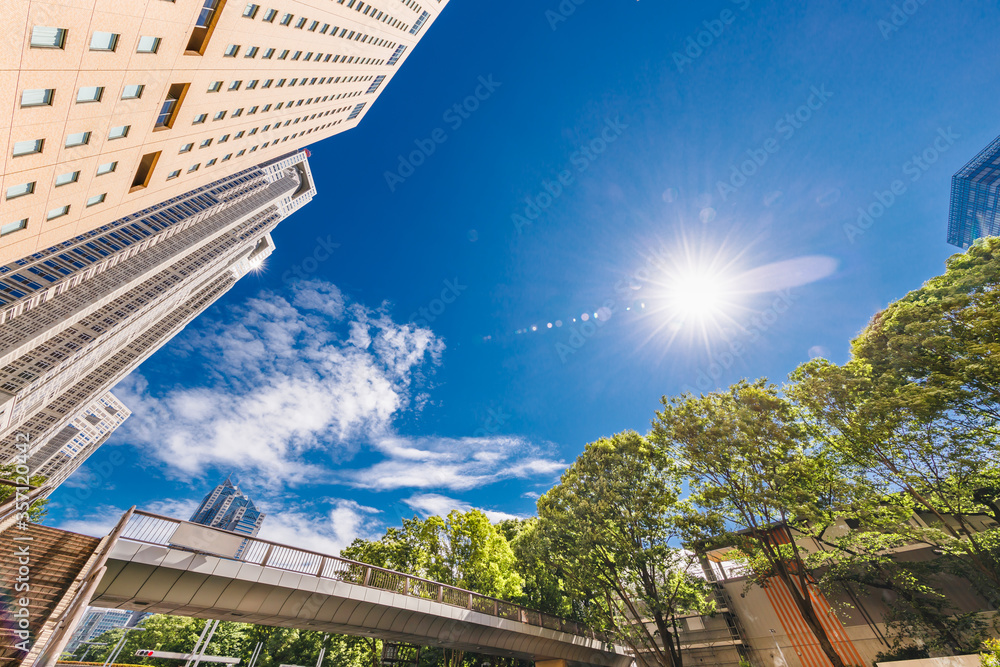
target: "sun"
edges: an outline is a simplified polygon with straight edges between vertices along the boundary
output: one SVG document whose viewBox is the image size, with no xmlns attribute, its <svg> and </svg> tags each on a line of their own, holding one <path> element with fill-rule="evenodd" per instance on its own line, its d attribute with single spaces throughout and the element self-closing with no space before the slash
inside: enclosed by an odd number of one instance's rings
<svg viewBox="0 0 1000 667">
<path fill-rule="evenodd" d="M 684 320 L 703 320 L 722 315 L 731 301 L 731 278 L 719 272 L 698 268 L 688 268 L 670 279 L 666 285 L 668 308 Z"/>
</svg>

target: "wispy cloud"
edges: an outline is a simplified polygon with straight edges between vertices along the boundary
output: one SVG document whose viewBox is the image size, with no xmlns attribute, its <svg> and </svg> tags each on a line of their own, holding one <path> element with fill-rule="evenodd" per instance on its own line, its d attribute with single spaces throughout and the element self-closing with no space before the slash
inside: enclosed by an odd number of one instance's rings
<svg viewBox="0 0 1000 667">
<path fill-rule="evenodd" d="M 516 515 L 488 509 L 476 508 L 472 505 L 463 501 L 437 494 L 417 494 L 403 500 L 410 507 L 426 517 L 431 516 L 446 516 L 453 510 L 464 512 L 474 509 L 478 509 L 483 512 L 492 523 L 510 519 L 525 518 L 525 515 Z"/>
<path fill-rule="evenodd" d="M 347 546 L 356 538 L 377 539 L 382 533 L 381 524 L 377 518 L 379 510 L 361 505 L 351 500 L 338 499 L 334 501 L 332 508 L 324 514 L 311 514 L 295 510 L 281 511 L 266 517 L 258 536 L 263 539 L 331 555 L 338 555 L 341 549 Z"/>
<path fill-rule="evenodd" d="M 377 490 L 391 490 L 400 488 L 466 490 L 512 478 L 524 478 L 557 474 L 566 468 L 565 462 L 545 457 L 534 444 L 522 438 L 507 436 L 452 438 L 415 438 L 395 436 L 378 439 L 374 445 L 387 458 L 365 469 L 341 471 L 343 482 L 362 488 Z"/>
</svg>

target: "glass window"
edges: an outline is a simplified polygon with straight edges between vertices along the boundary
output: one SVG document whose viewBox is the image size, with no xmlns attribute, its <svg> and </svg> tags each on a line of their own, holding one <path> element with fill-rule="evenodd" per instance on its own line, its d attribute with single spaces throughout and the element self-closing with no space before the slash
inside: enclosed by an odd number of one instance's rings
<svg viewBox="0 0 1000 667">
<path fill-rule="evenodd" d="M 215 115 L 213 119 L 214 121 L 218 121 L 224 119 L 226 115 L 226 111 L 220 111 L 215 114 Z"/>
<path fill-rule="evenodd" d="M 258 80 L 250 80 L 247 85 L 245 89 L 250 90 L 257 88 Z"/>
<path fill-rule="evenodd" d="M 208 89 L 208 92 L 217 92 L 221 90 L 223 83 L 222 81 L 214 81 Z"/>
<path fill-rule="evenodd" d="M 244 58 L 254 58 L 260 49 L 256 46 L 252 46 L 254 47 L 249 48 L 245 54 Z"/>
<path fill-rule="evenodd" d="M 284 49 L 279 55 L 278 59 L 281 60 L 285 60 L 290 52 L 288 49 Z"/>
<path fill-rule="evenodd" d="M 276 49 L 272 48 L 268 48 L 265 52 L 262 57 L 264 59 L 271 59 Z"/>
<path fill-rule="evenodd" d="M 291 59 L 296 61 L 301 57 L 302 53 L 301 51 L 296 51 L 293 56 L 294 57 Z"/>
<path fill-rule="evenodd" d="M 20 230 L 26 228 L 28 221 L 27 217 L 15 222 L 13 222 L 0 226 L 0 237 Z"/>
<path fill-rule="evenodd" d="M 318 21 L 315 20 L 311 22 L 309 29 L 311 31 L 315 31 L 319 25 Z"/>
<path fill-rule="evenodd" d="M 205 148 L 209 147 L 212 143 L 212 139 L 210 138 L 202 141 L 200 145 L 200 148 Z"/>
<path fill-rule="evenodd" d="M 189 174 L 190 173 L 197 171 L 200 166 L 200 163 L 197 164 L 193 165 L 187 170 Z"/>
<path fill-rule="evenodd" d="M 21 107 L 48 106 L 52 104 L 54 93 L 54 89 L 27 89 L 22 91 L 21 102 Z"/>
<path fill-rule="evenodd" d="M 90 207 L 104 202 L 106 197 L 106 193 L 101 194 L 97 195 L 91 197 L 86 200 L 86 207 Z"/>
<path fill-rule="evenodd" d="M 307 21 L 307 19 L 303 17 L 301 18 L 300 18 L 295 27 L 298 29 L 304 28 L 303 27 Z"/>
<path fill-rule="evenodd" d="M 207 114 L 202 113 L 196 116 L 193 122 L 193 124 L 199 124 L 204 123 L 207 119 Z"/>
<path fill-rule="evenodd" d="M 224 52 L 224 57 L 234 57 L 238 54 L 240 47 L 239 45 L 230 44 L 226 48 Z"/>
<path fill-rule="evenodd" d="M 251 3 L 246 5 L 242 15 L 247 18 L 254 19 L 259 9 L 259 5 Z"/>
<path fill-rule="evenodd" d="M 35 182 L 29 182 L 8 187 L 6 191 L 6 199 L 12 199 L 23 196 L 28 195 L 33 193 L 35 188 Z"/>
<path fill-rule="evenodd" d="M 65 143 L 65 147 L 70 147 L 84 145 L 88 144 L 91 132 L 84 132 L 72 133 L 67 136 Z"/>
<path fill-rule="evenodd" d="M 235 118 L 241 116 L 243 112 L 243 108 L 239 108 L 234 111 L 233 112 L 231 117 Z"/>
<path fill-rule="evenodd" d="M 167 175 L 167 180 L 170 180 L 176 178 L 181 174 L 180 170 L 175 170 L 171 172 Z"/>
<path fill-rule="evenodd" d="M 281 19 L 280 25 L 286 26 L 290 24 L 293 19 L 293 14 L 287 12 Z"/>
<path fill-rule="evenodd" d="M 161 40 L 159 37 L 145 36 L 140 36 L 137 48 L 137 53 L 157 53 Z"/>
<path fill-rule="evenodd" d="M 67 31 L 67 29 L 43 26 L 33 26 L 30 41 L 30 46 L 34 48 L 57 48 L 61 49 L 64 47 Z"/>
<path fill-rule="evenodd" d="M 125 125 L 123 126 L 118 126 L 112 127 L 109 133 L 109 139 L 116 139 L 123 138 L 127 136 L 131 126 Z"/>
<path fill-rule="evenodd" d="M 232 153 L 225 155 L 222 159 L 222 161 L 226 161 L 232 158 Z"/>
<path fill-rule="evenodd" d="M 80 88 L 77 95 L 76 100 L 77 103 L 83 103 L 98 102 L 102 99 L 104 87 L 98 86 L 86 86 Z"/>
<path fill-rule="evenodd" d="M 138 99 L 141 97 L 144 87 L 143 85 L 126 85 L 120 98 L 124 100 L 129 99 Z"/>
<path fill-rule="evenodd" d="M 271 87 L 273 80 L 271 79 L 267 79 L 262 86 L 262 89 L 265 89 Z"/>
<path fill-rule="evenodd" d="M 90 50 L 97 51 L 114 51 L 117 45 L 119 35 L 114 33 L 95 31 L 90 42 Z"/>
<path fill-rule="evenodd" d="M 206 167 L 208 167 L 213 165 L 217 162 L 217 158 L 213 158 L 206 163 Z"/>
<path fill-rule="evenodd" d="M 62 206 L 52 209 L 47 213 L 46 218 L 47 220 L 51 220 L 57 218 L 67 215 L 70 209 L 69 205 Z"/>
<path fill-rule="evenodd" d="M 117 165 L 117 161 L 113 161 L 99 165 L 97 169 L 97 175 L 101 175 L 113 172 L 116 170 Z"/>
<path fill-rule="evenodd" d="M 264 16 L 263 21 L 268 22 L 273 22 L 278 12 L 274 9 L 268 9 Z"/>
<path fill-rule="evenodd" d="M 193 143 L 187 143 L 180 148 L 179 154 L 182 154 L 191 151 L 193 148 Z"/>
<path fill-rule="evenodd" d="M 232 81 L 228 89 L 230 92 L 239 90 L 242 84 L 242 80 Z"/>
<path fill-rule="evenodd" d="M 74 171 L 58 175 L 55 179 L 55 186 L 57 187 L 68 184 L 73 183 L 78 181 L 80 171 Z"/>
</svg>

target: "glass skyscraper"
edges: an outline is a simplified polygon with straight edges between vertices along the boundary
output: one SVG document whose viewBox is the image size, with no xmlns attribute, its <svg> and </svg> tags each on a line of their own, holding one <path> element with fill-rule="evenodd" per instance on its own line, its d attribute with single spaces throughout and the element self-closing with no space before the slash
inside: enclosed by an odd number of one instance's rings
<svg viewBox="0 0 1000 667">
<path fill-rule="evenodd" d="M 998 137 L 958 172 L 953 176 L 947 243 L 967 249 L 977 238 L 1000 235 L 1000 221 L 997 216 L 997 198 L 1000 185 L 1000 137 Z"/>
<path fill-rule="evenodd" d="M 208 494 L 191 517 L 191 522 L 252 536 L 257 534 L 265 516 L 245 493 L 227 477 L 225 481 Z"/>
</svg>

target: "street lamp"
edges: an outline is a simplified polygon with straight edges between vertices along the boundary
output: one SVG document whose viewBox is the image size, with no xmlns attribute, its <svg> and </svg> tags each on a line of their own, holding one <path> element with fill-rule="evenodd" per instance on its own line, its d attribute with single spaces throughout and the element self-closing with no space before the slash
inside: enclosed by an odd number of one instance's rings
<svg viewBox="0 0 1000 667">
<path fill-rule="evenodd" d="M 103 667 L 108 667 L 108 665 L 113 664 L 124 645 L 127 638 L 128 633 L 133 631 L 140 632 L 145 631 L 145 628 L 134 628 L 126 628 L 121 638 L 116 645 L 103 664 Z"/>
</svg>

